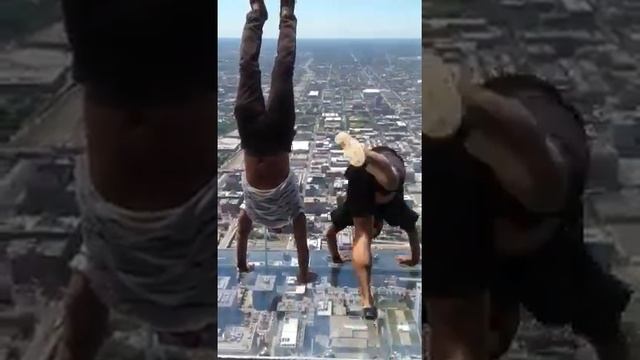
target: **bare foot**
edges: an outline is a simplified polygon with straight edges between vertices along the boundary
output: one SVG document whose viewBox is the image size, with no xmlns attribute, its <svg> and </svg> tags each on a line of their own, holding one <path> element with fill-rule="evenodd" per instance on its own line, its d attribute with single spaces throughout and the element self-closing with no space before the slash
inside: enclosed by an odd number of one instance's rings
<svg viewBox="0 0 640 360">
<path fill-rule="evenodd" d="M 266 20 L 268 16 L 267 11 L 267 9 L 265 5 L 264 0 L 250 0 L 251 9 L 260 13 L 262 17 Z"/>
<path fill-rule="evenodd" d="M 295 0 L 281 0 L 281 14 L 283 15 L 288 12 L 289 14 L 293 14 L 294 12 L 295 4 Z"/>
</svg>

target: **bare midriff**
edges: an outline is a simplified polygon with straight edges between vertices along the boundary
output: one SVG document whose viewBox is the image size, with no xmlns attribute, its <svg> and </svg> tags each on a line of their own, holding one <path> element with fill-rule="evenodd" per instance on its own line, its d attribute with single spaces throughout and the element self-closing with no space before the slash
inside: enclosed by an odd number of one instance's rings
<svg viewBox="0 0 640 360">
<path fill-rule="evenodd" d="M 90 169 L 90 176 L 94 186 L 103 198 L 116 205 L 133 210 L 160 210 L 178 206 L 186 202 L 216 176 L 217 147 L 216 138 L 216 100 L 214 95 L 203 95 L 184 104 L 136 109 L 123 109 L 99 104 L 89 99 L 85 100 L 84 118 L 86 129 L 87 147 Z"/>
<path fill-rule="evenodd" d="M 248 183 L 253 187 L 262 190 L 269 190 L 275 188 L 283 182 L 288 177 L 290 169 L 289 158 L 289 154 L 285 152 L 274 155 L 266 156 L 256 156 L 250 155 L 245 152 L 244 158 L 245 166 L 245 175 Z"/>
</svg>

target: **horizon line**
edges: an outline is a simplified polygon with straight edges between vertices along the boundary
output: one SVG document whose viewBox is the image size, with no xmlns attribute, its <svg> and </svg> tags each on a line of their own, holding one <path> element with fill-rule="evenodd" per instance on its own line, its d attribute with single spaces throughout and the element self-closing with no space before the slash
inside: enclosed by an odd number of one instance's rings
<svg viewBox="0 0 640 360">
<path fill-rule="evenodd" d="M 332 38 L 310 37 L 298 37 L 297 40 L 417 40 L 421 41 L 423 39 L 420 37 L 416 38 L 402 37 L 376 38 L 358 38 L 360 37 L 352 38 Z M 218 37 L 218 40 L 240 40 L 240 37 Z M 263 40 L 277 40 L 277 38 L 273 37 L 264 37 Z"/>
</svg>

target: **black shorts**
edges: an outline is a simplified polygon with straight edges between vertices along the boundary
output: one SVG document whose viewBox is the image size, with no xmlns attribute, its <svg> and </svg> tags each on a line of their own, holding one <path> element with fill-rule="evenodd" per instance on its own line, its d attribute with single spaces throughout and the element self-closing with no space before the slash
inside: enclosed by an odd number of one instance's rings
<svg viewBox="0 0 640 360">
<path fill-rule="evenodd" d="M 403 230 L 410 232 L 416 230 L 416 225 L 419 215 L 415 212 L 402 200 L 397 196 L 389 203 L 375 206 L 373 214 L 376 224 L 380 224 L 384 221 L 391 226 L 399 227 Z M 333 226 L 336 228 L 336 231 L 340 231 L 349 226 L 353 226 L 353 215 L 349 212 L 349 207 L 347 203 L 343 203 L 333 210 L 330 215 Z"/>
<path fill-rule="evenodd" d="M 353 218 L 357 217 L 374 216 L 378 223 L 383 220 L 392 226 L 397 226 L 404 230 L 409 232 L 416 229 L 416 225 L 419 215 L 410 208 L 404 200 L 404 196 L 403 191 L 399 191 L 388 204 L 376 204 L 375 199 L 376 189 L 379 187 L 376 182 L 375 177 L 362 168 L 354 167 L 350 166 L 345 175 L 348 180 L 347 197 L 344 203 L 331 212 L 331 219 L 334 226 L 339 231 L 349 226 L 353 226 Z"/>
</svg>

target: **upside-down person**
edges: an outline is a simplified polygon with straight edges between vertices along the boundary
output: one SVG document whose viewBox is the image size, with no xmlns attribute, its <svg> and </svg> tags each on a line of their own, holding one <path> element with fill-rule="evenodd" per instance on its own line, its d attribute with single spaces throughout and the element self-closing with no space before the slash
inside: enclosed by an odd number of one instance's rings
<svg viewBox="0 0 640 360">
<path fill-rule="evenodd" d="M 263 0 L 250 0 L 251 10 L 247 15 L 241 40 L 240 57 L 240 76 L 234 113 L 236 119 L 244 155 L 245 170 L 242 179 L 244 202 L 238 218 L 237 265 L 239 272 L 246 272 L 251 270 L 247 262 L 247 243 L 254 223 L 259 223 L 271 229 L 280 229 L 292 223 L 299 260 L 299 281 L 304 283 L 313 280 L 313 274 L 308 271 L 309 253 L 307 242 L 306 220 L 297 177 L 291 169 L 289 157 L 295 132 L 295 114 L 293 80 L 296 50 L 296 32 L 297 20 L 294 14 L 294 0 L 281 0 L 279 19 L 280 32 L 277 44 L 277 53 L 271 78 L 271 87 L 268 100 L 265 104 L 261 86 L 261 74 L 258 62 L 261 48 L 263 26 L 268 17 L 266 8 Z"/>
<path fill-rule="evenodd" d="M 73 270 L 65 301 L 64 334 L 57 351 L 57 359 L 91 360 L 95 357 L 106 335 L 110 309 L 143 322 L 157 331 L 196 345 L 200 330 L 213 325 L 216 320 L 216 238 L 216 94 L 214 8 L 209 1 L 194 1 L 188 6 L 175 0 L 153 1 L 127 1 L 63 0 L 66 31 L 73 50 L 73 75 L 84 91 L 83 117 L 87 153 L 77 159 L 76 170 L 77 199 L 81 213 L 82 248 L 71 264 Z"/>
</svg>

